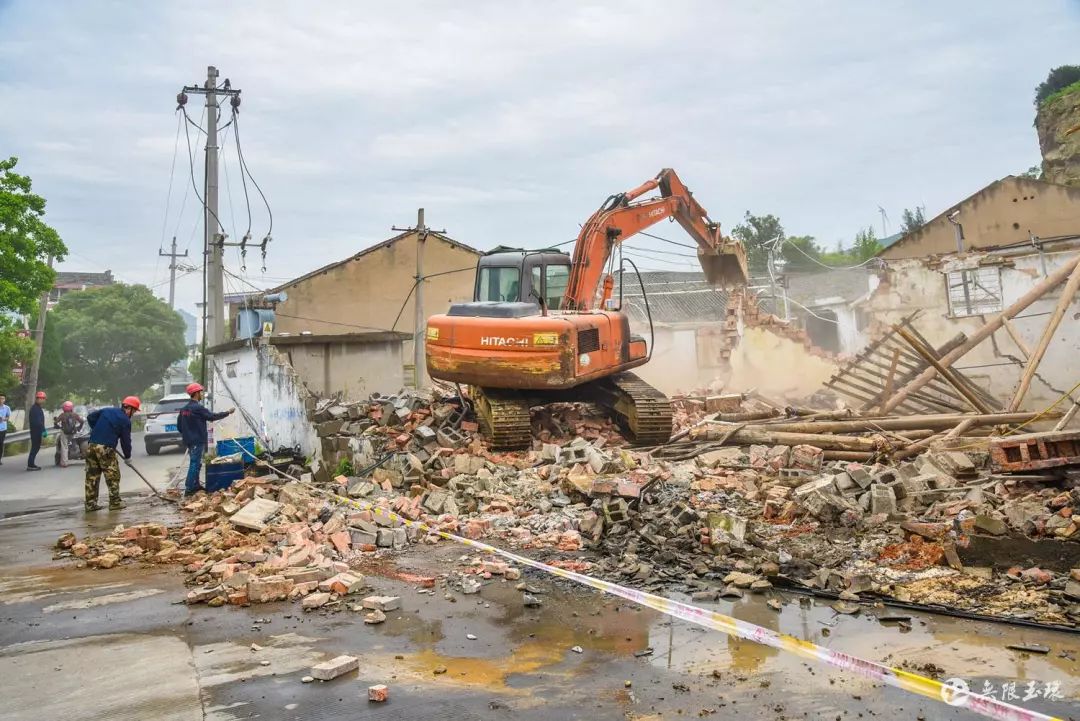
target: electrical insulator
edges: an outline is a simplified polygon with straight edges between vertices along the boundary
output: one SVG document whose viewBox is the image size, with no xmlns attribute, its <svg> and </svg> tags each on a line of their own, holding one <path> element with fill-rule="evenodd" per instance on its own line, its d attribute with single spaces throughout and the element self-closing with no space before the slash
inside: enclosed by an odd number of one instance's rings
<svg viewBox="0 0 1080 721">
<path fill-rule="evenodd" d="M 238 111 L 240 104 L 241 100 L 239 95 L 232 95 L 230 101 L 232 107 L 234 111 Z"/>
<path fill-rule="evenodd" d="M 188 96 L 182 90 L 177 96 L 177 102 L 178 104 L 177 109 L 183 108 L 186 104 L 188 100 Z"/>
</svg>

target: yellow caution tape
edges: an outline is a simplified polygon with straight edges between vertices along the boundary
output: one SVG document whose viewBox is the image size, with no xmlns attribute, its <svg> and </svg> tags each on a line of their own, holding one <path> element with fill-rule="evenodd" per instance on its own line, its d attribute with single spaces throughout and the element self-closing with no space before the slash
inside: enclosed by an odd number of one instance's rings
<svg viewBox="0 0 1080 721">
<path fill-rule="evenodd" d="M 1036 712 L 916 674 L 834 650 L 713 611 L 556 567 L 490 545 L 433 528 L 426 523 L 405 518 L 385 508 L 329 493 L 305 484 L 319 495 L 326 495 L 341 505 L 383 516 L 403 524 L 507 559 L 633 602 L 670 616 L 722 632 L 735 637 L 779 649 L 847 671 L 854 675 L 873 680 L 999 721 L 1064 721 L 1058 718 Z M 264 463 L 245 450 L 256 462 Z"/>
<path fill-rule="evenodd" d="M 402 517 L 385 508 L 331 494 L 333 500 L 348 507 L 371 512 L 436 535 L 584 585 L 658 611 L 672 617 L 687 621 L 743 639 L 786 651 L 808 659 L 815 660 L 866 678 L 1001 721 L 1062 721 L 1056 718 L 949 685 L 933 679 L 860 658 L 716 612 L 553 566 L 477 541 L 436 529 L 423 522 Z"/>
</svg>

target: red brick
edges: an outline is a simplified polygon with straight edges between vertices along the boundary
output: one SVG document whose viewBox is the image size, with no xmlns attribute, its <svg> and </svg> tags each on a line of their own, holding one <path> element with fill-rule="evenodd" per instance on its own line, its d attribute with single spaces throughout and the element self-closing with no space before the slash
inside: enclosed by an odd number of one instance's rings
<svg viewBox="0 0 1080 721">
<path fill-rule="evenodd" d="M 338 552 L 344 554 L 350 550 L 351 546 L 351 537 L 349 531 L 339 531 L 339 532 L 331 534 L 329 538 L 330 541 Z"/>
<path fill-rule="evenodd" d="M 255 603 L 271 602 L 285 599 L 293 587 L 293 581 L 282 576 L 268 576 L 248 581 L 247 592 L 250 602 Z"/>
</svg>

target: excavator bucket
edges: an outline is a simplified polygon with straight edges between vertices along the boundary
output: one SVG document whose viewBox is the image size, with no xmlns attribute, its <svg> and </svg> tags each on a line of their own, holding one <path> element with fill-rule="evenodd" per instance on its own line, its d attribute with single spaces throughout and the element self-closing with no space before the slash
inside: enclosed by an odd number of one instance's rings
<svg viewBox="0 0 1080 721">
<path fill-rule="evenodd" d="M 708 283 L 726 288 L 732 288 L 746 285 L 749 280 L 748 265 L 745 248 L 740 242 L 725 238 L 714 253 L 699 250 L 698 257 Z"/>
</svg>

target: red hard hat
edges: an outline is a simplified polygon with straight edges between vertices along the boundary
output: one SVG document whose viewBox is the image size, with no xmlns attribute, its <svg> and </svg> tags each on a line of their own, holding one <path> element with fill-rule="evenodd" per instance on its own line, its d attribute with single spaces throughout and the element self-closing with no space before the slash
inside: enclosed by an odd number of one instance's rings
<svg viewBox="0 0 1080 721">
<path fill-rule="evenodd" d="M 189 396 L 194 394 L 205 390 L 203 386 L 197 382 L 189 383 L 186 388 L 186 392 Z"/>
<path fill-rule="evenodd" d="M 62 411 L 69 412 L 73 410 L 74 406 L 73 402 L 69 401 L 65 401 L 62 405 Z"/>
<path fill-rule="evenodd" d="M 46 393 L 42 391 L 38 391 L 35 397 L 38 399 L 46 399 Z"/>
<path fill-rule="evenodd" d="M 122 402 L 122 406 L 127 406 L 132 408 L 137 411 L 141 409 L 141 402 L 139 398 L 135 396 L 129 396 L 124 398 Z"/>
</svg>

